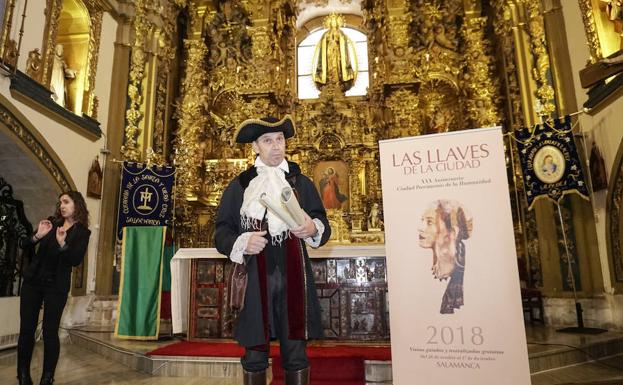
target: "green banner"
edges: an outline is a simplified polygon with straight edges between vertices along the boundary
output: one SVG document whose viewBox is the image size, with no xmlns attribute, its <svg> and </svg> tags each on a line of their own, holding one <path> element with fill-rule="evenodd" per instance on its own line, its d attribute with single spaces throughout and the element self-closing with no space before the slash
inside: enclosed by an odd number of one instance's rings
<svg viewBox="0 0 623 385">
<path fill-rule="evenodd" d="M 162 226 L 134 226 L 123 228 L 123 250 L 121 271 L 120 294 L 115 332 L 115 337 L 125 339 L 148 340 L 158 339 L 160 311 L 160 295 L 162 283 L 163 256 L 166 227 Z"/>
<path fill-rule="evenodd" d="M 176 250 L 174 244 L 167 244 L 164 248 L 164 259 L 162 291 L 165 292 L 171 292 L 171 273 L 170 264 Z"/>
</svg>

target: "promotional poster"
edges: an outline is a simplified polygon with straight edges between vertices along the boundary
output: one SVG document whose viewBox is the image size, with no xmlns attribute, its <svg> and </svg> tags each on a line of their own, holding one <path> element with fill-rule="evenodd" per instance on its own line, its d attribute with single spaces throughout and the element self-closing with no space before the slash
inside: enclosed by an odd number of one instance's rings
<svg viewBox="0 0 623 385">
<path fill-rule="evenodd" d="M 515 385 L 530 384 L 530 377 L 508 185 L 501 128 L 497 127 L 381 141 L 380 147 L 389 294 L 393 381 L 394 385 L 410 385 L 416 378 L 418 383 L 430 385 L 458 383 L 465 385 L 510 384 Z"/>
</svg>

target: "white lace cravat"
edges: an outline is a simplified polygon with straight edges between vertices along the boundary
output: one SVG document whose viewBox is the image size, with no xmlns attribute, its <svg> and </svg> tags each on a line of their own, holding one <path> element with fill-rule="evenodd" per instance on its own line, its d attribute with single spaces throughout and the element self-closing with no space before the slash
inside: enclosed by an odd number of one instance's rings
<svg viewBox="0 0 623 385">
<path fill-rule="evenodd" d="M 265 193 L 269 197 L 276 201 L 280 201 L 280 196 L 282 189 L 288 185 L 285 176 L 285 171 L 278 167 L 270 167 L 263 164 L 256 163 L 257 177 L 253 178 L 244 192 L 243 201 L 240 212 L 243 229 L 251 229 L 255 225 L 259 224 L 264 218 L 265 212 L 268 225 L 268 231 L 274 244 L 279 244 L 289 233 L 287 225 L 280 218 L 269 211 L 266 214 L 266 209 L 259 201 L 260 196 Z"/>
</svg>

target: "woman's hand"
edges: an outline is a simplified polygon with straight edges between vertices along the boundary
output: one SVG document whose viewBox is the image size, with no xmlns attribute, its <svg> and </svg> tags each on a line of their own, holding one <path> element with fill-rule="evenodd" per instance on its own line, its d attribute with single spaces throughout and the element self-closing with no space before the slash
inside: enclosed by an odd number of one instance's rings
<svg viewBox="0 0 623 385">
<path fill-rule="evenodd" d="M 61 226 L 57 228 L 56 233 L 56 239 L 60 247 L 64 247 L 65 245 L 65 241 L 67 233 L 66 229 L 63 227 Z"/>
<path fill-rule="evenodd" d="M 35 237 L 37 241 L 44 237 L 53 227 L 53 226 L 50 220 L 44 219 L 39 222 L 37 231 L 35 235 L 33 236 Z"/>
</svg>

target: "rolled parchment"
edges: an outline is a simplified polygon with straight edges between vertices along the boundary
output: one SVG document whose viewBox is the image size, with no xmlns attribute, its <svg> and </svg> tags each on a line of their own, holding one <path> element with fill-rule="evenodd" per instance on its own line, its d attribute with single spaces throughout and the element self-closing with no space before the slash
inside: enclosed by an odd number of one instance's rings
<svg viewBox="0 0 623 385">
<path fill-rule="evenodd" d="M 281 198 L 281 202 L 286 208 L 291 216 L 299 226 L 303 225 L 305 222 L 305 218 L 304 213 L 298 202 L 298 201 L 293 191 L 293 189 L 289 186 L 282 188 Z"/>
<path fill-rule="evenodd" d="M 281 203 L 274 200 L 267 196 L 264 192 L 260 197 L 259 201 L 263 205 L 271 212 L 275 215 L 279 217 L 289 228 L 294 228 L 299 226 L 294 219 L 287 210 L 281 204 Z"/>
</svg>

